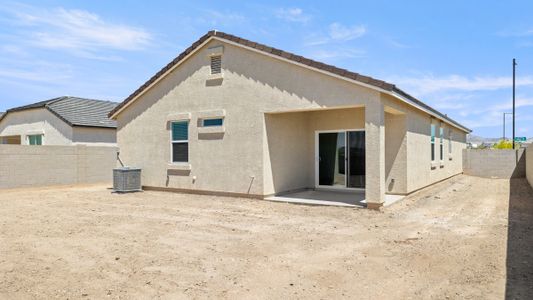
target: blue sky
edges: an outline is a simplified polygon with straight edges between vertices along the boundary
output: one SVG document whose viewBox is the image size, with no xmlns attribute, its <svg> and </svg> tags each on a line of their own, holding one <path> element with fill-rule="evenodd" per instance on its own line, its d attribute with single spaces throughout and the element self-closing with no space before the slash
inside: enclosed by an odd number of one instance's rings
<svg viewBox="0 0 533 300">
<path fill-rule="evenodd" d="M 267 1 L 263 2 L 235 1 L 41 1 L 0 1 L 0 111 L 17 106 L 63 95 L 121 101 L 184 49 L 210 29 L 217 29 L 393 83 L 474 130 L 474 134 L 489 137 L 501 136 L 502 112 L 511 110 L 511 91 L 512 57 L 517 58 L 517 135 L 533 137 L 533 2 L 529 1 L 298 1 Z"/>
</svg>

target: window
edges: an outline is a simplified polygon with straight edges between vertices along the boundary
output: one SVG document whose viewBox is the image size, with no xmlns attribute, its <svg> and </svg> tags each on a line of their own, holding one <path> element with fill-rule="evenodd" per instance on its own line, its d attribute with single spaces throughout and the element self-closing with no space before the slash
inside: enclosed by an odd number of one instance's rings
<svg viewBox="0 0 533 300">
<path fill-rule="evenodd" d="M 43 135 L 29 135 L 28 138 L 28 144 L 31 145 L 42 145 Z"/>
<path fill-rule="evenodd" d="M 172 148 L 172 162 L 175 163 L 188 162 L 189 151 L 188 146 L 188 127 L 189 121 L 180 121 L 178 122 L 172 122 L 171 130 Z"/>
<path fill-rule="evenodd" d="M 215 55 L 217 56 L 211 56 L 211 64 L 210 62 L 211 68 L 211 74 L 221 74 L 221 58 L 223 58 L 219 55 Z"/>
<path fill-rule="evenodd" d="M 448 151 L 451 156 L 452 153 L 452 136 L 453 134 L 451 129 L 449 129 L 448 138 L 449 151 Z"/>
<path fill-rule="evenodd" d="M 436 126 L 433 124 L 431 124 L 431 161 L 435 161 L 435 142 Z"/>
<path fill-rule="evenodd" d="M 443 153 L 444 153 L 443 147 L 444 137 L 444 129 L 441 124 L 439 133 L 440 137 L 440 160 L 443 161 L 444 157 Z"/>
<path fill-rule="evenodd" d="M 223 118 L 215 118 L 211 119 L 203 119 L 202 124 L 203 127 L 220 126 L 224 125 L 223 124 Z"/>
</svg>

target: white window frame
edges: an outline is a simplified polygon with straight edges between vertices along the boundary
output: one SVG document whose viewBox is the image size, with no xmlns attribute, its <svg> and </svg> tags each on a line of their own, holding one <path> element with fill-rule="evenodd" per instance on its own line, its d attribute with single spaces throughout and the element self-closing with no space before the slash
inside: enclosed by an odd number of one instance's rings
<svg viewBox="0 0 533 300">
<path fill-rule="evenodd" d="M 345 145 L 348 145 L 348 137 L 347 132 L 353 131 L 356 132 L 366 132 L 366 128 L 357 128 L 355 129 L 345 129 L 323 130 L 315 130 L 315 159 L 314 157 L 315 163 L 315 188 L 323 190 L 345 190 L 362 191 L 366 191 L 366 184 L 364 188 L 357 188 L 347 187 L 348 181 L 347 175 L 345 179 L 345 183 L 344 187 L 320 185 L 319 182 L 319 133 L 338 133 L 345 132 Z M 345 160 L 345 170 L 348 170 L 347 162 L 349 161 Z M 365 150 L 366 153 L 366 147 Z"/>
<path fill-rule="evenodd" d="M 189 137 L 189 130 L 190 120 L 173 120 L 175 121 L 170 121 L 170 164 L 173 165 L 189 165 L 190 157 L 189 139 L 185 140 L 174 140 L 173 137 L 173 124 L 175 123 L 179 123 L 186 122 L 187 124 L 187 137 Z M 175 162 L 174 159 L 173 154 L 174 156 L 173 145 L 176 144 L 181 144 L 179 143 L 184 144 L 182 143 L 187 143 L 188 152 L 187 161 L 185 162 Z"/>
<path fill-rule="evenodd" d="M 27 145 L 31 145 L 30 142 L 30 137 L 37 136 L 41 136 L 41 144 L 39 145 L 35 145 L 37 146 L 41 146 L 45 144 L 45 135 L 42 133 L 38 133 L 34 134 L 28 134 L 26 135 L 26 139 Z"/>
</svg>

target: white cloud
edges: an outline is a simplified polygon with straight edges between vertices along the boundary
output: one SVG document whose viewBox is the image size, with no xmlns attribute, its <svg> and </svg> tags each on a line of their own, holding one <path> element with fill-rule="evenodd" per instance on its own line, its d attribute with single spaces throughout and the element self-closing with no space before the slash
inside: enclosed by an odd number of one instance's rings
<svg viewBox="0 0 533 300">
<path fill-rule="evenodd" d="M 511 110 L 512 108 L 512 100 L 510 99 L 501 104 L 494 105 L 489 107 L 488 110 L 494 110 L 498 111 Z M 517 98 L 515 103 L 515 107 L 517 108 L 524 107 L 529 107 L 533 106 L 533 98 Z"/>
<path fill-rule="evenodd" d="M 338 58 L 358 58 L 363 57 L 367 54 L 364 50 L 352 49 L 341 49 L 337 48 L 332 50 L 323 49 L 315 51 L 309 54 L 310 57 L 314 59 L 321 60 L 326 60 Z"/>
<path fill-rule="evenodd" d="M 321 33 L 317 34 L 313 34 L 308 37 L 308 42 L 305 43 L 306 46 L 315 46 L 327 44 L 332 43 L 341 43 L 353 40 L 361 37 L 365 35 L 367 31 L 366 26 L 362 25 L 356 25 L 348 27 L 336 22 L 329 25 L 327 34 Z"/>
<path fill-rule="evenodd" d="M 502 30 L 498 32 L 497 31 L 497 35 L 504 37 L 524 37 L 533 35 L 533 28 L 529 28 L 531 29 L 513 30 Z"/>
<path fill-rule="evenodd" d="M 198 17 L 196 20 L 197 23 L 206 23 L 212 26 L 232 26 L 239 25 L 243 24 L 246 20 L 246 18 L 240 14 L 233 12 L 226 11 L 222 12 L 212 10 L 205 11 L 206 15 Z"/>
<path fill-rule="evenodd" d="M 71 50 L 82 53 L 93 52 L 99 49 L 130 50 L 137 50 L 146 47 L 152 39 L 151 34 L 144 29 L 111 22 L 103 20 L 99 15 L 83 10 L 58 8 L 54 9 L 42 9 L 29 6 L 21 5 L 14 8 L 4 8 L 3 10 L 13 16 L 11 26 L 21 29 L 21 40 L 25 40 L 32 45 L 43 48 Z"/>
<path fill-rule="evenodd" d="M 367 31 L 366 27 L 362 25 L 358 25 L 349 27 L 344 26 L 339 23 L 332 23 L 329 27 L 329 35 L 332 40 L 341 41 L 347 41 L 355 39 L 360 37 L 364 35 Z"/>
<path fill-rule="evenodd" d="M 470 78 L 458 75 L 448 75 L 450 76 L 438 77 L 432 76 L 392 78 L 390 81 L 395 83 L 399 86 L 403 87 L 418 96 L 426 95 L 437 92 L 450 91 L 488 91 L 509 88 L 512 86 L 512 78 L 504 76 L 496 77 L 492 76 L 474 77 Z M 533 76 L 524 76 L 517 78 L 516 85 L 519 86 L 533 86 Z"/>
<path fill-rule="evenodd" d="M 277 18 L 279 18 L 289 22 L 306 23 L 311 19 L 311 15 L 305 14 L 301 8 L 282 8 L 277 10 L 275 14 Z"/>
</svg>

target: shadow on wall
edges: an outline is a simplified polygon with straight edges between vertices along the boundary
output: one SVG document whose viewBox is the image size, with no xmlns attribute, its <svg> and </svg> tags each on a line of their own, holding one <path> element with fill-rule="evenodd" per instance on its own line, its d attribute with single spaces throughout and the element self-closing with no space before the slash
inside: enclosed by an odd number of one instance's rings
<svg viewBox="0 0 533 300">
<path fill-rule="evenodd" d="M 524 178 L 510 179 L 510 193 L 509 204 L 507 252 L 506 266 L 507 270 L 506 291 L 506 299 L 531 299 L 533 292 L 533 189 Z"/>
<path fill-rule="evenodd" d="M 524 178 L 526 175 L 526 155 L 525 151 L 515 151 L 514 156 L 515 154 L 516 167 L 513 172 L 511 176 L 511 178 Z"/>
</svg>

